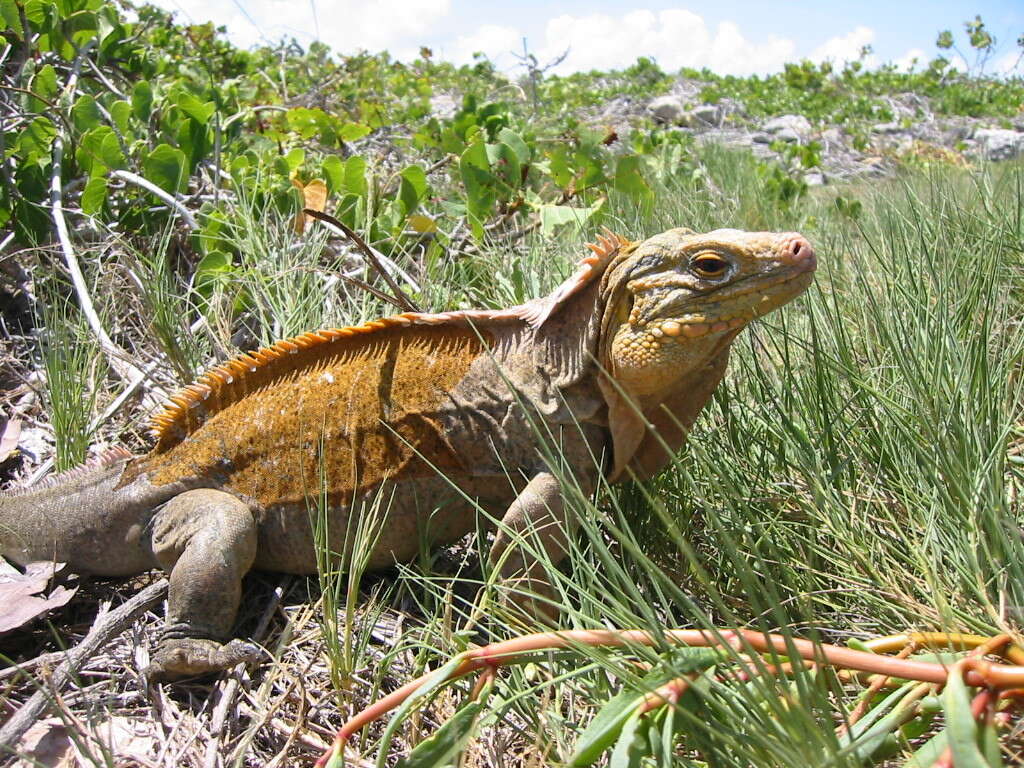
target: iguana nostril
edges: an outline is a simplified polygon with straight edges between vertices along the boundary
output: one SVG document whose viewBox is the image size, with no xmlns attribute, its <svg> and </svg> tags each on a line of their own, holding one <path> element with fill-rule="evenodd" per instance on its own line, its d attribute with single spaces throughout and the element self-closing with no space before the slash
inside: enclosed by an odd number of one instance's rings
<svg viewBox="0 0 1024 768">
<path fill-rule="evenodd" d="M 813 249 L 809 242 L 803 237 L 799 235 L 793 235 L 785 244 L 782 250 L 782 258 L 784 262 L 790 263 L 796 265 L 803 266 L 809 270 L 816 268 L 816 257 Z"/>
</svg>

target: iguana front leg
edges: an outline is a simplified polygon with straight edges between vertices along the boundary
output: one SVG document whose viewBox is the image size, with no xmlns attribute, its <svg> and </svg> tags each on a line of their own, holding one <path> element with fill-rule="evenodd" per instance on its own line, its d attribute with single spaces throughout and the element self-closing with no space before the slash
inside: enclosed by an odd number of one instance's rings
<svg viewBox="0 0 1024 768">
<path fill-rule="evenodd" d="M 167 622 L 146 676 L 155 679 L 173 679 L 218 671 L 258 658 L 259 652 L 255 646 L 236 639 L 222 645 L 229 635 L 235 620 L 240 599 L 242 578 L 252 565 L 256 555 L 257 529 L 251 510 L 244 502 L 222 490 L 201 489 L 185 492 L 166 503 L 155 515 L 151 524 L 151 549 L 158 565 L 170 574 Z"/>
<path fill-rule="evenodd" d="M 577 521 L 566 509 L 560 484 L 554 476 L 547 472 L 539 472 L 530 481 L 510 506 L 502 519 L 490 552 L 490 562 L 497 567 L 508 600 L 522 609 L 533 618 L 549 621 L 557 619 L 559 611 L 551 602 L 554 591 L 546 572 L 545 564 L 529 551 L 529 546 L 540 546 L 551 565 L 557 565 L 568 553 L 568 541 L 577 528 Z"/>
</svg>

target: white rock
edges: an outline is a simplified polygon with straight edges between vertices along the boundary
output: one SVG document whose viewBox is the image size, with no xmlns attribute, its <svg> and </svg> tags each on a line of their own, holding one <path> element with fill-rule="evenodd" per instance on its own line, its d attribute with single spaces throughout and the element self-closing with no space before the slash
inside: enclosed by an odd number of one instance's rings
<svg viewBox="0 0 1024 768">
<path fill-rule="evenodd" d="M 811 171 L 804 174 L 803 181 L 809 186 L 820 186 L 826 184 L 826 178 L 824 174 L 818 171 Z"/>
<path fill-rule="evenodd" d="M 984 157 L 989 160 L 995 161 L 1011 159 L 1024 152 L 1024 132 L 1005 129 L 977 129 L 973 137 L 978 143 Z"/>
<path fill-rule="evenodd" d="M 716 126 L 720 125 L 723 117 L 722 109 L 719 105 L 713 104 L 705 104 L 696 107 L 689 112 L 689 116 L 691 124 Z"/>
<path fill-rule="evenodd" d="M 445 93 L 439 93 L 431 96 L 430 101 L 431 114 L 440 119 L 448 119 L 454 116 L 460 106 L 452 95 Z"/>
<path fill-rule="evenodd" d="M 812 127 L 808 119 L 801 115 L 788 114 L 771 119 L 762 126 L 762 130 L 784 141 L 791 142 L 801 141 L 810 134 Z"/>
<path fill-rule="evenodd" d="M 668 95 L 655 98 L 649 102 L 648 108 L 656 120 L 664 123 L 677 124 L 683 121 L 685 113 L 685 104 L 679 97 Z"/>
<path fill-rule="evenodd" d="M 904 130 L 899 122 L 890 122 L 888 123 L 881 123 L 873 125 L 871 129 L 872 133 L 888 135 L 902 132 Z"/>
</svg>

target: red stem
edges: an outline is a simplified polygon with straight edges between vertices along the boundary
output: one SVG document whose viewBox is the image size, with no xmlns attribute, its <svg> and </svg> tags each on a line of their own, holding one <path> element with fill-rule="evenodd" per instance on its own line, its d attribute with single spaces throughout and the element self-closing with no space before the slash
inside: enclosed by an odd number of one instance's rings
<svg viewBox="0 0 1024 768">
<path fill-rule="evenodd" d="M 803 659 L 815 661 L 824 660 L 835 666 L 910 680 L 942 684 L 947 681 L 948 668 L 940 663 L 898 659 L 842 647 L 746 630 L 730 630 L 718 633 L 702 630 L 668 630 L 658 635 L 641 630 L 574 630 L 531 634 L 464 652 L 462 661 L 448 677 L 453 680 L 487 667 L 495 667 L 514 663 L 525 654 L 544 650 L 575 649 L 582 646 L 600 647 L 655 646 L 665 642 L 692 647 L 715 647 L 725 645 L 738 649 L 748 646 L 761 653 L 772 651 L 787 656 L 794 652 Z M 363 727 L 398 706 L 435 674 L 428 673 L 396 690 L 350 718 L 340 729 L 330 750 L 317 761 L 317 768 L 324 766 L 332 753 Z M 966 684 L 973 687 L 1024 688 L 1024 667 L 995 664 L 978 657 L 962 660 L 963 677 Z"/>
</svg>

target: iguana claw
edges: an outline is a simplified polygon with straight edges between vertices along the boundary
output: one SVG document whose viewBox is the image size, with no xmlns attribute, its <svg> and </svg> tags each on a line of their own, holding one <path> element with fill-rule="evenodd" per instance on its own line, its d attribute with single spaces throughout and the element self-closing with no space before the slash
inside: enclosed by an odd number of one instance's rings
<svg viewBox="0 0 1024 768">
<path fill-rule="evenodd" d="M 254 644 L 237 639 L 224 644 L 209 639 L 189 638 L 178 638 L 162 641 L 150 664 L 143 672 L 145 678 L 153 682 L 177 680 L 188 677 L 195 677 L 223 671 L 241 663 L 248 664 L 255 663 L 265 656 L 265 652 Z"/>
</svg>

